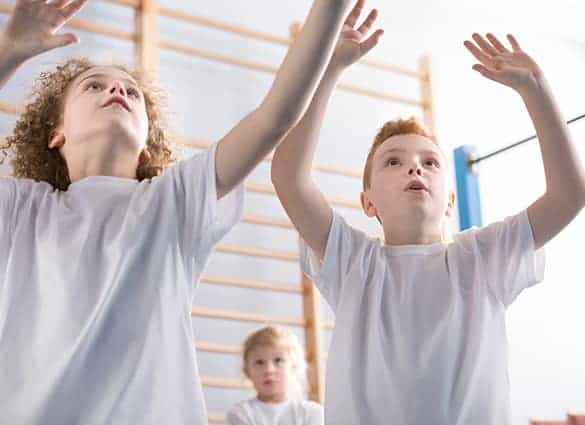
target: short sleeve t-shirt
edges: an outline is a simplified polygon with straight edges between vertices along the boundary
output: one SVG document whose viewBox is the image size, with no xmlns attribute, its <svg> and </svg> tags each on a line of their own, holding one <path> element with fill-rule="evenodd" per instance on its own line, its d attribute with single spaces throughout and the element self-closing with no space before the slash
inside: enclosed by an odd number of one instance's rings
<svg viewBox="0 0 585 425">
<path fill-rule="evenodd" d="M 207 418 L 198 374 L 190 312 L 194 289 L 214 245 L 238 220 L 242 212 L 243 188 L 239 187 L 218 201 L 215 187 L 215 146 L 170 168 L 159 177 L 143 181 L 113 177 L 93 176 L 74 182 L 67 191 L 55 191 L 50 185 L 25 179 L 0 178 L 0 423 L 25 425 L 48 424 L 178 424 L 207 424 Z"/>
<path fill-rule="evenodd" d="M 526 211 L 483 228 L 468 230 L 457 234 L 452 242 L 427 245 L 388 246 L 351 227 L 338 215 L 334 213 L 323 261 L 302 241 L 301 246 L 302 270 L 314 281 L 334 311 L 336 320 L 328 358 L 325 404 L 325 417 L 327 425 L 386 425 L 390 422 L 399 424 L 468 425 L 509 425 L 510 417 L 505 310 L 523 289 L 543 280 L 544 250 L 535 251 L 532 232 Z"/>
<path fill-rule="evenodd" d="M 324 425 L 323 408 L 317 403 L 311 401 L 301 400 L 291 400 L 278 403 L 267 403 L 254 398 L 237 404 L 227 413 L 227 425 Z"/>
</svg>

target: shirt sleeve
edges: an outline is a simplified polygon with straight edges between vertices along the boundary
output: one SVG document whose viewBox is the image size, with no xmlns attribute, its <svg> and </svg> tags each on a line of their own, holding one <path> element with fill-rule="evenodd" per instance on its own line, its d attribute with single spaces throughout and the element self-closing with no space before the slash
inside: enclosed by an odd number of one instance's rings
<svg viewBox="0 0 585 425">
<path fill-rule="evenodd" d="M 320 291 L 335 312 L 348 275 L 352 272 L 352 284 L 359 284 L 365 282 L 375 248 L 378 243 L 370 238 L 363 232 L 349 226 L 341 216 L 334 212 L 328 237 L 325 253 L 323 260 L 300 238 L 301 270 L 316 284 Z"/>
<path fill-rule="evenodd" d="M 217 198 L 215 160 L 217 144 L 212 147 L 192 157 L 177 164 L 172 170 L 172 177 L 178 199 L 177 203 L 182 206 L 183 211 L 179 213 L 183 218 L 181 223 L 184 227 L 185 245 L 192 256 L 197 259 L 205 259 L 218 241 L 240 220 L 243 209 L 244 189 L 242 183 L 219 200 Z"/>
<path fill-rule="evenodd" d="M 508 217 L 502 221 L 491 224 L 475 232 L 476 244 L 484 280 L 493 294 L 507 307 L 512 303 L 522 290 L 543 280 L 545 259 L 543 248 L 535 250 L 533 235 L 527 212 L 523 211 L 519 215 Z"/>
<path fill-rule="evenodd" d="M 240 405 L 236 405 L 227 413 L 226 418 L 226 425 L 256 425 L 247 420 L 244 412 Z"/>
</svg>

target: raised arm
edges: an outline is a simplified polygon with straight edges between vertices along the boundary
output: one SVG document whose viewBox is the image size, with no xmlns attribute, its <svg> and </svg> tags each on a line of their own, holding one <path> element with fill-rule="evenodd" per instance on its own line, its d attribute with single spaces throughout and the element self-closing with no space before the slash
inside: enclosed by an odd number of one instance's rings
<svg viewBox="0 0 585 425">
<path fill-rule="evenodd" d="M 14 11 L 10 17 L 0 38 L 0 88 L 2 88 L 11 77 L 19 66 L 33 57 L 50 50 L 77 42 L 77 37 L 72 34 L 55 35 L 55 33 L 73 16 L 80 10 L 87 0 L 56 0 L 51 3 L 35 0 L 17 0 Z"/>
<path fill-rule="evenodd" d="M 487 39 L 475 33 L 473 37 L 475 44 L 468 40 L 464 44 L 480 63 L 472 67 L 487 78 L 512 88 L 522 97 L 536 130 L 543 161 L 546 181 L 546 192 L 527 209 L 534 236 L 535 249 L 540 248 L 562 230 L 579 212 L 585 205 L 585 173 L 579 159 L 577 151 L 568 129 L 541 70 L 534 60 L 523 51 L 514 36 L 508 35 L 511 50 L 507 48 L 492 34 L 487 34 Z"/>
<path fill-rule="evenodd" d="M 343 21 L 344 15 L 351 0 L 314 0 L 312 8 L 300 33 L 285 58 L 268 93 L 258 108 L 248 115 L 219 142 L 216 159 L 216 172 L 218 197 L 222 196 L 243 180 L 249 173 L 276 145 L 299 120 L 306 109 L 329 60 Z"/>
<path fill-rule="evenodd" d="M 272 163 L 272 180 L 281 202 L 296 228 L 309 246 L 322 258 L 325 251 L 332 215 L 331 208 L 311 177 L 312 163 L 327 105 L 337 82 L 344 69 L 357 61 L 375 46 L 383 33 L 380 29 L 365 39 L 377 17 L 377 10 L 371 11 L 362 25 L 355 29 L 358 20 L 364 5 L 364 0 L 359 0 L 344 23 L 343 29 L 331 61 L 306 113 L 300 122 L 287 136 L 275 152 Z"/>
</svg>

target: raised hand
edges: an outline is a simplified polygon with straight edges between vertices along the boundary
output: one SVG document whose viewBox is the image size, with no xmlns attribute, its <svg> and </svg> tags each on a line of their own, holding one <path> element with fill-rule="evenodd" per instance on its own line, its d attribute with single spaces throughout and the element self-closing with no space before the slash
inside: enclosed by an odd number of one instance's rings
<svg viewBox="0 0 585 425">
<path fill-rule="evenodd" d="M 472 37 L 475 43 L 467 40 L 463 44 L 480 63 L 473 65 L 473 69 L 477 71 L 487 78 L 512 88 L 521 94 L 527 90 L 539 87 L 543 80 L 542 71 L 534 60 L 522 50 L 519 44 L 511 34 L 507 36 L 511 49 L 506 48 L 493 34 L 487 34 L 485 38 L 475 32 Z"/>
<path fill-rule="evenodd" d="M 356 25 L 364 8 L 365 0 L 358 0 L 356 4 L 345 21 L 329 66 L 330 68 L 343 69 L 355 63 L 376 46 L 384 30 L 377 30 L 367 38 L 366 38 L 377 18 L 378 14 L 377 10 L 373 9 L 361 25 L 356 30 Z"/>
<path fill-rule="evenodd" d="M 14 11 L 9 19 L 2 35 L 3 41 L 10 50 L 11 54 L 16 58 L 23 61 L 47 51 L 78 42 L 78 38 L 73 34 L 56 35 L 55 33 L 81 9 L 88 0 L 56 0 L 49 3 L 44 0 L 17 0 Z"/>
</svg>

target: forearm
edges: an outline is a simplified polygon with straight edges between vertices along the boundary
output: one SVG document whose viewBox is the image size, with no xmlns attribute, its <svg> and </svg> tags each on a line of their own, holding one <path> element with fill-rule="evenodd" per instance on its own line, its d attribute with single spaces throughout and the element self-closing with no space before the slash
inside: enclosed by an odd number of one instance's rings
<svg viewBox="0 0 585 425">
<path fill-rule="evenodd" d="M 311 172 L 314 155 L 319 138 L 324 118 L 329 101 L 339 78 L 341 71 L 332 70 L 328 69 L 324 75 L 307 111 L 299 123 L 293 128 L 275 151 L 272 163 L 272 180 L 277 187 L 282 181 L 282 186 L 289 185 L 294 182 L 301 184 L 306 183 L 311 177 Z"/>
<path fill-rule="evenodd" d="M 550 196 L 558 202 L 578 210 L 585 206 L 585 174 L 575 145 L 572 139 L 568 128 L 555 101 L 547 82 L 543 80 L 540 85 L 534 89 L 522 94 L 522 97 L 536 130 L 542 156 L 546 181 L 546 196 Z"/>
<path fill-rule="evenodd" d="M 316 252 L 319 257 L 323 258 L 333 213 L 326 199 L 312 179 L 311 172 L 314 155 L 327 106 L 340 73 L 327 71 L 324 76 L 307 111 L 300 122 L 286 137 L 276 150 L 272 162 L 271 176 L 275 189 L 284 208 L 306 243 Z"/>
<path fill-rule="evenodd" d="M 340 32 L 346 11 L 350 1 L 346 0 L 315 0 L 301 32 L 289 50 L 277 74 L 272 86 L 259 109 L 266 118 L 277 128 L 282 128 L 284 133 L 298 122 L 310 101 L 330 59 L 338 36 Z"/>
</svg>

